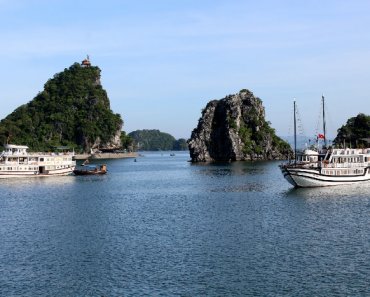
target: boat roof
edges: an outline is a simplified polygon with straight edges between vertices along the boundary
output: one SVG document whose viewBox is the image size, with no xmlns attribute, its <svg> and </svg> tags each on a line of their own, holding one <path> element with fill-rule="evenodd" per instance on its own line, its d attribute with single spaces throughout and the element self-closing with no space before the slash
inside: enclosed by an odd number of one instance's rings
<svg viewBox="0 0 370 297">
<path fill-rule="evenodd" d="M 6 144 L 5 147 L 7 149 L 14 149 L 12 148 L 17 149 L 26 149 L 30 148 L 28 146 L 20 145 Z"/>
<path fill-rule="evenodd" d="M 305 149 L 303 153 L 303 154 L 308 155 L 318 155 L 318 152 L 313 150 L 307 149 Z"/>
</svg>

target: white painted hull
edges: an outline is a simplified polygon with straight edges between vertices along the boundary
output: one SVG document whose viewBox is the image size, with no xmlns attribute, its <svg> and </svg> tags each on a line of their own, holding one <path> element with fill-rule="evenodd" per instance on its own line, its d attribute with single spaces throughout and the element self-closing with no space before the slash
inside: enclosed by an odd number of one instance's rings
<svg viewBox="0 0 370 297">
<path fill-rule="evenodd" d="M 361 175 L 341 176 L 326 175 L 322 175 L 319 169 L 311 169 L 291 167 L 286 167 L 282 166 L 281 169 L 285 179 L 291 184 L 296 187 L 316 187 L 329 186 L 349 184 L 359 183 L 370 182 L 370 172 L 368 167 L 363 174 Z"/>
<path fill-rule="evenodd" d="M 72 174 L 75 168 L 73 165 L 73 167 L 51 170 L 49 172 L 41 174 L 39 171 L 4 171 L 0 172 L 0 179 L 11 178 L 17 178 L 38 177 L 42 177 L 59 176 L 63 176 Z"/>
</svg>

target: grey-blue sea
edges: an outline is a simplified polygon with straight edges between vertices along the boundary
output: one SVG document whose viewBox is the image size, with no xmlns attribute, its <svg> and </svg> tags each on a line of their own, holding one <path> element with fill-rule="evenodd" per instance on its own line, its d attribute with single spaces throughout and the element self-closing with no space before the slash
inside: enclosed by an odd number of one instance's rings
<svg viewBox="0 0 370 297">
<path fill-rule="evenodd" d="M 5 180 L 0 180 L 0 296 L 370 296 L 370 184 L 308 189 L 293 189 L 283 178 L 278 169 L 279 162 L 238 162 L 222 164 L 190 164 L 188 153 L 177 153 L 173 156 L 168 152 L 146 153 L 137 159 L 107 160 L 109 173 L 104 176 L 75 176 Z"/>
</svg>

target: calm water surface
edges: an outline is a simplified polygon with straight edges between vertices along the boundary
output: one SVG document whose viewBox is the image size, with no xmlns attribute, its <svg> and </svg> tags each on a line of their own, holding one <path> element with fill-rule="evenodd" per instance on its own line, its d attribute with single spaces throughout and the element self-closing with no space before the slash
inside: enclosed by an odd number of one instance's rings
<svg viewBox="0 0 370 297">
<path fill-rule="evenodd" d="M 166 153 L 148 153 L 135 162 L 131 159 L 107 161 L 109 173 L 105 176 L 79 177 L 74 176 L 0 181 L 0 296 L 217 296 L 370 296 L 370 185 L 358 186 L 343 186 L 314 189 L 293 189 L 282 177 L 275 162 L 236 162 L 231 164 L 193 165 L 188 162 L 189 156 L 185 153 L 176 153 L 175 158 Z"/>
</svg>

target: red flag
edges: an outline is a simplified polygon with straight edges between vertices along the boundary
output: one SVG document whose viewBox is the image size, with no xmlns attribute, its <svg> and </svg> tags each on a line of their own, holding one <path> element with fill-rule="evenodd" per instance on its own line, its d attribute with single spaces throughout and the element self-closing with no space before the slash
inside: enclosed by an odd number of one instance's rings
<svg viewBox="0 0 370 297">
<path fill-rule="evenodd" d="M 318 138 L 321 139 L 319 138 L 324 139 L 325 139 L 325 138 L 324 134 L 318 134 Z"/>
</svg>

